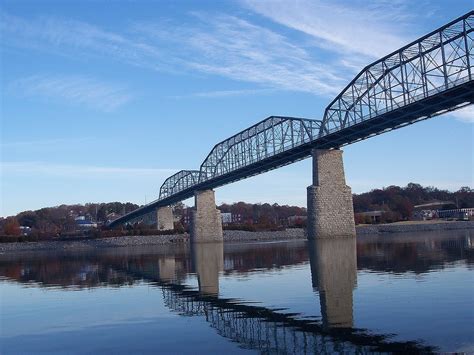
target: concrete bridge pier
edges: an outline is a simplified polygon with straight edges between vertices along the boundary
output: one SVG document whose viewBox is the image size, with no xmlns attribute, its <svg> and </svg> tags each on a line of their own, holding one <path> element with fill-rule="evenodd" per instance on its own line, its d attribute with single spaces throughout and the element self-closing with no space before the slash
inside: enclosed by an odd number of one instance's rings
<svg viewBox="0 0 474 355">
<path fill-rule="evenodd" d="M 210 243 L 191 243 L 191 251 L 193 271 L 197 274 L 199 291 L 202 295 L 208 295 L 217 296 L 219 292 L 219 273 L 223 271 L 224 259 L 224 251 L 222 242 L 212 242 Z"/>
<path fill-rule="evenodd" d="M 340 327 L 347 328 L 353 326 L 353 290 L 357 283 L 357 267 L 356 238 L 350 237 L 349 238 L 319 239 L 309 241 L 309 251 L 313 289 L 319 293 L 323 326 L 327 328 L 334 327 Z"/>
<path fill-rule="evenodd" d="M 215 194 L 213 190 L 205 190 L 195 192 L 195 207 L 192 214 L 191 233 L 191 242 L 222 242 L 223 238 L 222 223 L 220 211 L 216 208 L 215 199 Z"/>
<path fill-rule="evenodd" d="M 313 184 L 307 188 L 307 208 L 308 212 L 307 227 L 307 236 L 309 240 L 320 239 L 318 238 L 353 237 L 356 235 L 353 209 L 352 192 L 350 187 L 346 185 L 345 178 L 342 155 L 342 151 L 337 149 L 331 150 L 321 150 L 315 149 L 312 151 L 313 163 Z"/>
<path fill-rule="evenodd" d="M 172 207 L 168 206 L 164 207 L 161 207 L 157 209 L 157 229 L 160 230 L 173 230 L 174 228 L 174 221 Z"/>
</svg>

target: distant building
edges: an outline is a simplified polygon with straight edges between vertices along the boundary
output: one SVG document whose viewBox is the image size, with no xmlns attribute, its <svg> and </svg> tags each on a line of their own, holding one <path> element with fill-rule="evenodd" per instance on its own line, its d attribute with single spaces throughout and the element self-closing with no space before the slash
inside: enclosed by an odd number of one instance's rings
<svg viewBox="0 0 474 355">
<path fill-rule="evenodd" d="M 386 212 L 384 211 L 376 210 L 374 211 L 370 211 L 358 213 L 361 216 L 365 217 L 369 217 L 371 221 L 371 223 L 380 223 L 382 215 Z"/>
<path fill-rule="evenodd" d="M 455 207 L 457 205 L 452 201 L 444 201 L 436 200 L 428 203 L 417 205 L 414 206 L 414 209 L 417 210 L 425 210 L 423 209 L 435 210 L 443 208 L 443 206 L 451 206 Z"/>
<path fill-rule="evenodd" d="M 243 219 L 241 215 L 228 212 L 221 212 L 221 217 L 223 225 L 227 225 L 235 223 L 242 223 Z M 183 210 L 183 213 L 181 217 L 182 222 L 184 226 L 189 226 L 192 220 L 192 214 L 193 208 L 187 208 Z"/>
<path fill-rule="evenodd" d="M 225 225 L 230 224 L 232 221 L 232 213 L 221 213 L 222 223 Z"/>
<path fill-rule="evenodd" d="M 190 226 L 192 217 L 192 211 L 193 209 L 188 207 L 183 209 L 181 219 L 182 217 L 182 222 L 183 226 Z"/>
<path fill-rule="evenodd" d="M 31 228 L 28 226 L 20 226 L 20 229 L 21 235 L 26 236 L 30 234 L 31 232 Z"/>
<path fill-rule="evenodd" d="M 80 229 L 86 229 L 97 228 L 97 223 L 92 221 L 88 219 L 87 220 L 85 216 L 79 216 L 75 218 L 76 226 Z"/>
<path fill-rule="evenodd" d="M 226 213 L 221 213 L 222 222 L 225 226 L 226 225 L 234 223 L 241 223 L 242 221 L 242 216 L 239 214 L 235 214 L 228 212 L 224 212 Z"/>
<path fill-rule="evenodd" d="M 455 207 L 455 203 L 451 201 L 445 201 L 435 200 L 428 203 L 417 205 L 414 206 L 413 219 L 418 220 L 429 220 L 439 218 L 447 218 L 439 216 L 438 212 L 445 206 L 450 206 Z"/>
<path fill-rule="evenodd" d="M 460 209 L 440 210 L 437 211 L 437 213 L 439 218 L 456 219 L 465 220 L 469 220 L 469 218 L 474 217 L 474 208 L 464 208 Z"/>
</svg>

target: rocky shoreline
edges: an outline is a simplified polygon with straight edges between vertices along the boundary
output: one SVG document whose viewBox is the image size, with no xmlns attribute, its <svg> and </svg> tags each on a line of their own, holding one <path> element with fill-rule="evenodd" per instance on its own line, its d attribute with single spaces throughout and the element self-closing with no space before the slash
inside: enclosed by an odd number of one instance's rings
<svg viewBox="0 0 474 355">
<path fill-rule="evenodd" d="M 450 221 L 428 222 L 423 222 L 406 223 L 399 223 L 387 224 L 373 225 L 357 226 L 357 235 L 368 235 L 392 233 L 410 233 L 414 232 L 437 231 L 462 230 L 463 229 L 474 229 L 474 221 Z"/>
<path fill-rule="evenodd" d="M 50 241 L 11 243 L 4 243 L 0 244 L 0 254 L 11 252 L 24 251 L 63 250 L 81 250 L 135 246 L 154 245 L 169 245 L 189 242 L 189 234 L 175 234 L 173 235 L 139 236 L 116 237 L 96 239 Z M 474 229 L 474 221 L 454 221 L 454 222 L 395 224 L 360 226 L 356 227 L 358 236 L 369 235 L 381 235 L 393 233 L 408 233 L 434 231 L 446 231 L 453 230 Z M 248 231 L 228 230 L 224 230 L 224 241 L 232 243 L 237 242 L 273 241 L 296 240 L 306 239 L 306 234 L 304 229 L 288 229 L 283 231 L 247 232 Z"/>
</svg>

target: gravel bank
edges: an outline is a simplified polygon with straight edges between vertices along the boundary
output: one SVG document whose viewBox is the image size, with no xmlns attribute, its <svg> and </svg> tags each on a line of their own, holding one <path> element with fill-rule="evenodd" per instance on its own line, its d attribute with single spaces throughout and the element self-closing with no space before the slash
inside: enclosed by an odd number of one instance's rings
<svg viewBox="0 0 474 355">
<path fill-rule="evenodd" d="M 167 245 L 175 243 L 181 243 L 186 242 L 190 239 L 187 234 L 179 234 L 175 235 L 140 236 L 115 237 L 98 239 L 93 239 L 76 241 L 47 241 L 33 242 L 11 243 L 0 243 L 0 253 L 4 253 L 10 251 L 21 251 L 44 250 L 88 250 L 101 248 L 116 247 L 138 246 L 149 245 Z"/>
<path fill-rule="evenodd" d="M 356 227 L 357 231 L 357 235 L 366 235 L 390 233 L 408 233 L 415 232 L 438 231 L 470 229 L 474 229 L 474 221 L 455 221 L 447 222 L 441 221 L 443 222 L 434 222 L 406 223 L 402 223 L 361 226 Z"/>
<path fill-rule="evenodd" d="M 144 245 L 168 245 L 180 243 L 189 243 L 189 234 L 179 234 L 175 235 L 139 236 L 118 237 L 98 239 L 74 241 L 53 241 L 14 243 L 0 243 L 0 253 L 7 253 L 11 251 L 59 250 L 87 250 L 112 247 L 143 246 Z M 474 221 L 460 221 L 457 222 L 406 224 L 374 225 L 357 227 L 357 235 L 378 235 L 390 233 L 405 233 L 470 229 L 474 229 Z M 289 229 L 285 231 L 265 232 L 253 232 L 230 230 L 224 230 L 224 240 L 227 242 L 243 242 L 266 241 L 306 239 L 305 229 Z"/>
<path fill-rule="evenodd" d="M 224 230 L 224 240 L 229 242 L 252 241 L 262 241 L 285 240 L 302 239 L 306 238 L 305 230 L 301 229 L 288 229 L 284 231 L 278 231 L 252 232 L 233 230 Z"/>
</svg>

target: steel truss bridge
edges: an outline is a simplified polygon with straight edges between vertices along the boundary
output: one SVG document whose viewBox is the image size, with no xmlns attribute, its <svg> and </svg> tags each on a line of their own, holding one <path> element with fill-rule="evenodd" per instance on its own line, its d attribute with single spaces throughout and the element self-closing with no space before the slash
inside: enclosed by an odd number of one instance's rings
<svg viewBox="0 0 474 355">
<path fill-rule="evenodd" d="M 271 116 L 215 145 L 198 170 L 182 170 L 166 179 L 161 187 L 158 199 L 123 216 L 110 223 L 110 227 L 134 220 L 160 207 L 167 206 L 193 196 L 196 191 L 211 189 L 274 169 L 310 157 L 312 149 L 334 149 L 466 106 L 474 103 L 474 10 L 365 67 L 326 108 L 322 120 L 291 117 Z"/>
</svg>

